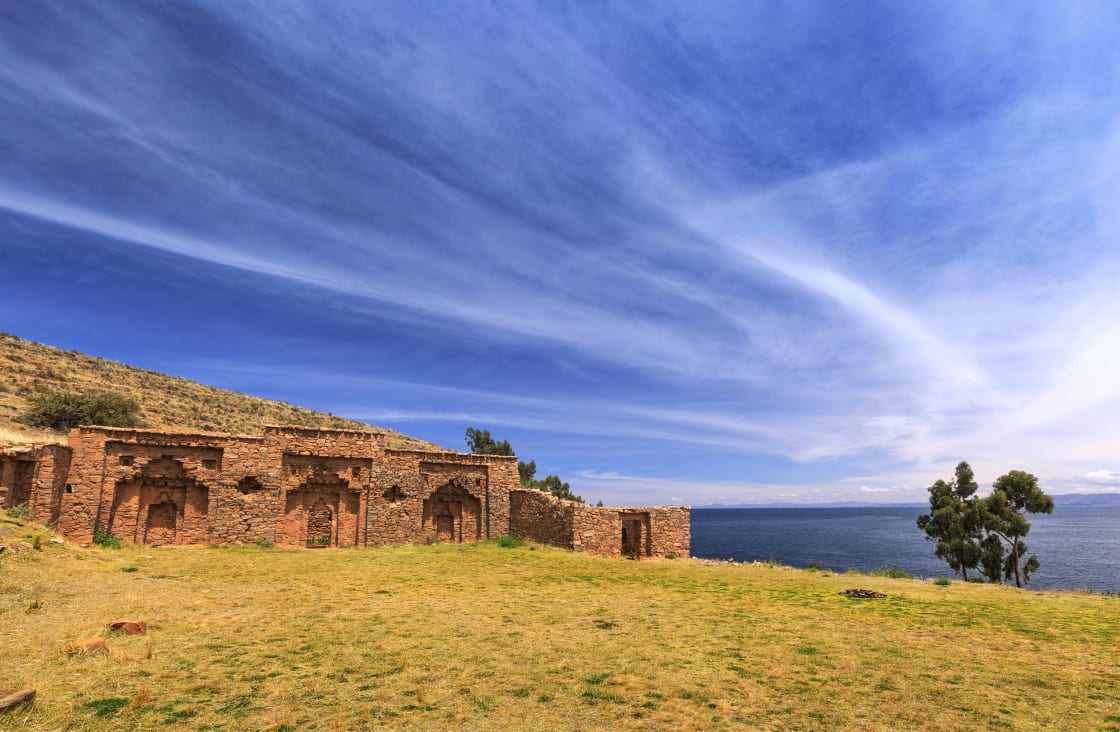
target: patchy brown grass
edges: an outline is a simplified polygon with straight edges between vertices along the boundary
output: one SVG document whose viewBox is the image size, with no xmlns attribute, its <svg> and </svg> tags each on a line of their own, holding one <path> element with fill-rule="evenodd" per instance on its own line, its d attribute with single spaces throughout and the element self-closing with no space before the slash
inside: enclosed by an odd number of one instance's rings
<svg viewBox="0 0 1120 732">
<path fill-rule="evenodd" d="M 113 391 L 133 398 L 140 404 L 144 421 L 152 428 L 251 434 L 260 434 L 264 425 L 273 424 L 386 432 L 388 446 L 405 449 L 440 449 L 436 445 L 390 430 L 288 404 L 215 388 L 180 378 L 23 340 L 0 332 L 0 445 L 63 441 L 64 435 L 32 429 L 9 420 L 28 409 L 28 398 L 37 393 L 60 389 L 80 391 Z"/>
<path fill-rule="evenodd" d="M 808 572 L 779 567 L 711 565 L 692 560 L 650 561 L 605 560 L 549 548 L 476 545 L 318 551 L 251 548 L 87 550 L 41 541 L 42 549 L 0 554 L 0 686 L 35 686 L 40 693 L 34 709 L 0 718 L 0 729 L 500 729 L 557 730 L 626 729 L 1107 729 L 1120 727 L 1120 599 L 1105 596 L 1031 592 L 998 587 Z M 58 650 L 71 639 L 107 632 L 106 622 L 124 617 L 148 620 L 147 637 L 109 636 L 109 655 L 65 658 Z M 853 600 L 839 593 L 853 586 L 886 592 L 884 600 Z M 46 530 L 9 521 L 8 543 Z"/>
<path fill-rule="evenodd" d="M 15 425 L 7 423 L 0 423 L 0 446 L 25 446 L 34 444 L 55 443 L 65 442 L 65 436 L 49 430 L 43 430 L 22 425 Z"/>
</svg>

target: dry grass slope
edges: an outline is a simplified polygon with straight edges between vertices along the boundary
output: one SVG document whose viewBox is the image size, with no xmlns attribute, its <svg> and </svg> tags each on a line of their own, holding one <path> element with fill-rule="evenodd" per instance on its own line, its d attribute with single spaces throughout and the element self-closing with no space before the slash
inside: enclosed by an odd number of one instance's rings
<svg viewBox="0 0 1120 732">
<path fill-rule="evenodd" d="M 29 396 L 41 391 L 63 388 L 80 391 L 113 391 L 127 395 L 139 402 L 145 422 L 152 428 L 256 434 L 267 424 L 287 424 L 315 427 L 386 432 L 388 446 L 406 449 L 440 449 L 435 445 L 397 432 L 287 404 L 211 387 L 181 378 L 136 368 L 115 362 L 27 341 L 0 332 L 0 444 L 25 444 L 32 441 L 60 441 L 61 435 L 32 429 L 6 420 L 26 410 Z"/>
<path fill-rule="evenodd" d="M 11 549 L 0 556 L 0 686 L 38 687 L 36 707 L 0 718 L 1 729 L 142 730 L 146 729 L 279 730 L 453 729 L 496 730 L 859 729 L 863 730 L 1120 729 L 1120 598 L 1107 596 L 1030 592 L 1003 587 L 815 573 L 774 566 L 709 565 L 692 560 L 638 562 L 600 559 L 544 547 L 500 548 L 496 543 L 323 551 L 246 548 L 85 549 L 51 544 L 44 529 L 0 516 Z M 109 655 L 66 658 L 59 649 L 76 638 L 105 633 L 109 620 L 134 618 L 149 622 L 147 637 L 108 636 Z M 853 586 L 886 592 L 886 599 L 856 601 L 839 593 Z"/>
</svg>

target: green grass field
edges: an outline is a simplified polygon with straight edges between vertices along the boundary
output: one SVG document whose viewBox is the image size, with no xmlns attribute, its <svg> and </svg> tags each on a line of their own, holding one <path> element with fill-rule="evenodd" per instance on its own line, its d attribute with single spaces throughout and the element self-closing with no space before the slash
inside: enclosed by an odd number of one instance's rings
<svg viewBox="0 0 1120 732">
<path fill-rule="evenodd" d="M 693 560 L 611 561 L 543 547 L 502 548 L 494 544 L 348 550 L 80 548 L 50 544 L 45 530 L 4 519 L 8 549 L 0 558 L 0 687 L 34 686 L 40 693 L 34 708 L 0 717 L 0 729 L 181 729 L 218 730 L 482 729 L 535 730 L 652 729 L 1120 729 L 1120 598 L 1109 596 L 1030 592 L 998 587 L 803 571 L 774 566 L 709 565 Z M 147 636 L 108 635 L 109 655 L 65 658 L 59 650 L 68 640 L 106 633 L 109 620 L 134 618 L 149 622 Z M 880 590 L 886 599 L 854 600 L 839 593 L 852 586 Z M 40 550 L 15 545 L 40 535 Z"/>
</svg>

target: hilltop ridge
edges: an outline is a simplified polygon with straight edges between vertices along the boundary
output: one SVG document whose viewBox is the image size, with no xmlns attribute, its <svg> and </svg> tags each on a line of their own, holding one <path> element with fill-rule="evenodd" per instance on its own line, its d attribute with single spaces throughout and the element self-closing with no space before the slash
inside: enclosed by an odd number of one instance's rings
<svg viewBox="0 0 1120 732">
<path fill-rule="evenodd" d="M 30 398 L 39 392 L 61 389 L 80 391 L 111 391 L 133 398 L 140 405 L 143 418 L 149 428 L 257 435 L 266 424 L 297 425 L 306 427 L 385 432 L 387 447 L 400 449 L 443 450 L 440 446 L 395 431 L 281 402 L 209 386 L 183 378 L 131 366 L 71 350 L 65 350 L 29 341 L 7 333 L 0 333 L 0 444 L 19 444 L 34 441 L 48 442 L 61 440 L 61 435 L 28 427 L 11 420 L 28 408 Z"/>
</svg>

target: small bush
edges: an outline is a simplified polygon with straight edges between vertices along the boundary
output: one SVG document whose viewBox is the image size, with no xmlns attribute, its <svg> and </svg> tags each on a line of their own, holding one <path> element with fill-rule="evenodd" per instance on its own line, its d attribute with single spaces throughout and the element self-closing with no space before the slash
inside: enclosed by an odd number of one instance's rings
<svg viewBox="0 0 1120 732">
<path fill-rule="evenodd" d="M 139 404 L 134 400 L 123 395 L 110 392 L 94 393 L 85 393 L 62 390 L 31 396 L 29 409 L 19 417 L 19 421 L 32 426 L 46 428 L 58 431 L 67 431 L 82 424 L 121 427 L 142 427 Z"/>
<path fill-rule="evenodd" d="M 664 555 L 665 559 L 672 560 L 677 558 L 677 556 L 675 552 L 669 552 Z"/>
<path fill-rule="evenodd" d="M 256 547 L 264 549 L 269 549 L 274 548 L 275 545 L 274 542 L 266 538 L 261 538 L 256 541 L 255 544 Z"/>
<path fill-rule="evenodd" d="M 31 516 L 31 508 L 26 504 L 20 504 L 5 510 L 6 515 L 12 518 L 22 520 L 29 519 Z"/>
<path fill-rule="evenodd" d="M 944 576 L 942 576 L 937 578 L 933 581 L 935 585 L 942 586 L 949 586 L 951 583 L 951 578 Z"/>
<path fill-rule="evenodd" d="M 524 546 L 525 542 L 519 537 L 512 535 L 503 535 L 498 538 L 497 541 L 498 546 L 504 548 L 518 548 Z"/>
<path fill-rule="evenodd" d="M 874 576 L 882 576 L 892 578 L 908 579 L 912 577 L 907 571 L 897 565 L 885 565 L 869 572 Z"/>
<path fill-rule="evenodd" d="M 437 535 L 429 535 L 425 542 L 428 545 L 436 545 L 441 543 Z"/>
<path fill-rule="evenodd" d="M 124 547 L 121 541 L 111 533 L 103 528 L 100 527 L 95 530 L 93 538 L 93 543 L 105 548 L 116 549 L 120 549 Z"/>
</svg>

